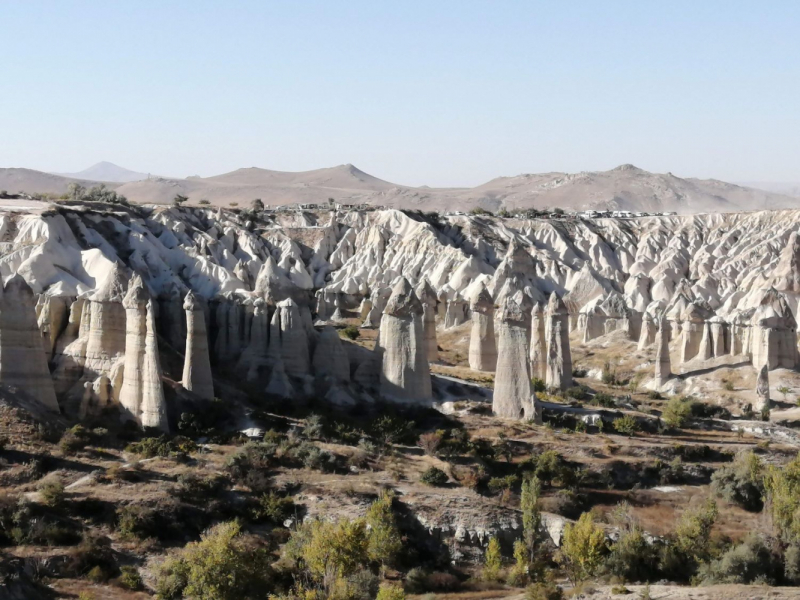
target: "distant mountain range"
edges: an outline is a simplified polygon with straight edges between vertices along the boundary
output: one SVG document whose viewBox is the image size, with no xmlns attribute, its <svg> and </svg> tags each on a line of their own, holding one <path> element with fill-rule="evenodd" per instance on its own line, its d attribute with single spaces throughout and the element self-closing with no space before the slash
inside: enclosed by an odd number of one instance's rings
<svg viewBox="0 0 800 600">
<path fill-rule="evenodd" d="M 368 174 L 350 164 L 302 172 L 281 172 L 252 167 L 210 177 L 167 178 L 150 176 L 104 162 L 77 173 L 52 174 L 26 169 L 10 168 L 0 169 L 0 190 L 38 194 L 62 194 L 71 182 L 77 181 L 84 185 L 95 185 L 103 182 L 136 203 L 169 203 L 178 194 L 187 196 L 193 204 L 206 199 L 211 205 L 230 206 L 233 202 L 245 208 L 256 197 L 268 205 L 285 205 L 326 202 L 330 198 L 342 203 L 379 205 L 400 208 L 428 210 L 468 210 L 477 206 L 489 210 L 524 208 L 611 209 L 654 212 L 675 211 L 682 214 L 800 207 L 800 191 L 796 194 L 789 188 L 770 189 L 762 185 L 745 186 L 715 180 L 683 179 L 670 173 L 656 174 L 628 165 L 600 172 L 526 174 L 497 178 L 474 188 L 437 188 L 405 186 L 388 182 Z"/>
<path fill-rule="evenodd" d="M 82 171 L 75 173 L 54 173 L 65 177 L 75 179 L 87 180 L 104 182 L 121 183 L 133 182 L 143 180 L 148 178 L 149 174 L 140 173 L 127 169 L 106 161 L 102 161 Z"/>
</svg>

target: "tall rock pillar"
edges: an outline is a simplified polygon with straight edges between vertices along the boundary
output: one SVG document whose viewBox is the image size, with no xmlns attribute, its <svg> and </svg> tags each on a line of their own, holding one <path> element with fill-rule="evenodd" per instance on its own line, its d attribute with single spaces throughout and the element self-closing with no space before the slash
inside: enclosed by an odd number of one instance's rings
<svg viewBox="0 0 800 600">
<path fill-rule="evenodd" d="M 387 398 L 417 402 L 427 402 L 432 398 L 431 380 L 422 321 L 424 309 L 407 279 L 401 277 L 393 287 L 380 322 L 379 339 L 379 349 L 382 353 L 382 367 L 380 381 L 381 394 Z"/>
<path fill-rule="evenodd" d="M 33 291 L 21 275 L 16 274 L 4 285 L 0 299 L 0 384 L 20 388 L 53 412 L 59 412 L 52 378 L 49 371 L 40 331 L 37 324 Z"/>
<path fill-rule="evenodd" d="M 569 338 L 569 314 L 563 301 L 553 292 L 547 306 L 546 314 L 548 321 L 546 329 L 547 333 L 547 351 L 546 385 L 550 388 L 556 388 L 564 390 L 572 386 L 572 365 Z"/>
<path fill-rule="evenodd" d="M 529 345 L 527 331 L 527 322 L 530 311 L 530 304 L 527 297 L 520 292 L 505 297 L 499 313 L 498 336 L 498 355 L 493 398 L 493 413 L 499 417 L 515 419 L 532 419 L 536 422 L 541 422 L 541 415 L 536 406 L 529 366 Z"/>
<path fill-rule="evenodd" d="M 201 299 L 190 292 L 185 297 L 183 307 L 186 313 L 187 332 L 185 358 L 182 381 L 184 387 L 201 397 L 209 400 L 214 398 L 214 390 L 210 362 L 204 305 Z"/>
<path fill-rule="evenodd" d="M 470 304 L 472 324 L 468 357 L 470 368 L 477 371 L 495 371 L 497 364 L 497 350 L 494 329 L 494 306 L 492 298 L 485 286 L 481 285 L 475 291 L 470 298 Z"/>
</svg>

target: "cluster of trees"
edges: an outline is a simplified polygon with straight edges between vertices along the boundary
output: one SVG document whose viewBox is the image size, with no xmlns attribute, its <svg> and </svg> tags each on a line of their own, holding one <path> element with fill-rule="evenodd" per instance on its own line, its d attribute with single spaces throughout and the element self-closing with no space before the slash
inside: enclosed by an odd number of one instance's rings
<svg viewBox="0 0 800 600">
<path fill-rule="evenodd" d="M 660 539 L 648 537 L 635 519 L 629 505 L 622 503 L 608 517 L 619 533 L 616 541 L 610 542 L 603 527 L 595 521 L 591 512 L 583 513 L 578 520 L 565 526 L 560 547 L 556 549 L 544 543 L 541 534 L 541 514 L 538 508 L 539 480 L 532 476 L 523 483 L 520 506 L 523 516 L 523 536 L 514 545 L 513 564 L 505 569 L 498 539 L 491 539 L 485 554 L 484 577 L 494 580 L 504 579 L 512 585 L 535 584 L 538 593 L 552 588 L 553 569 L 560 569 L 575 586 L 595 577 L 605 576 L 627 582 L 650 582 L 664 579 L 681 583 L 704 584 L 726 583 L 779 585 L 800 583 L 800 456 L 782 467 L 765 466 L 753 452 L 743 452 L 729 465 L 717 471 L 712 479 L 712 491 L 750 511 L 766 510 L 773 526 L 772 532 L 753 532 L 738 544 L 711 534 L 718 516 L 717 502 L 712 498 L 685 511 L 679 519 L 673 532 Z"/>
<path fill-rule="evenodd" d="M 281 550 L 277 563 L 262 540 L 244 533 L 240 524 L 234 521 L 218 524 L 205 533 L 200 541 L 191 543 L 165 560 L 157 572 L 157 597 L 162 600 L 193 598 L 200 600 L 231 600 L 245 598 L 282 598 L 288 600 L 313 600 L 326 598 L 346 600 L 402 600 L 404 593 L 398 588 L 380 584 L 379 573 L 386 567 L 394 564 L 402 549 L 402 541 L 392 508 L 393 496 L 384 492 L 369 508 L 364 518 L 334 521 L 312 520 L 296 527 Z"/>
<path fill-rule="evenodd" d="M 109 189 L 103 184 L 89 188 L 88 189 L 84 186 L 77 183 L 69 183 L 67 194 L 61 198 L 68 200 L 87 202 L 95 202 L 126 205 L 129 205 L 127 198 L 113 190 Z"/>
</svg>

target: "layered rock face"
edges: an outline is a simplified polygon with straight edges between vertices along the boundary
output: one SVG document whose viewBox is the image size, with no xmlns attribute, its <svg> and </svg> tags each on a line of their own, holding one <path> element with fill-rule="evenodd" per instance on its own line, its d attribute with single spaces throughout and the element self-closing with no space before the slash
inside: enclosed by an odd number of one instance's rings
<svg viewBox="0 0 800 600">
<path fill-rule="evenodd" d="M 53 383 L 48 369 L 45 351 L 42 345 L 42 337 L 36 320 L 34 295 L 31 288 L 19 274 L 9 279 L 3 287 L 0 296 L 0 385 L 19 388 L 38 401 L 49 410 L 59 412 Z"/>
<path fill-rule="evenodd" d="M 164 393 L 161 380 L 162 374 L 158 349 L 154 310 L 154 303 L 141 278 L 136 274 L 131 281 L 129 290 L 123 301 L 123 305 L 126 311 L 126 336 L 123 381 L 119 402 L 128 415 L 144 427 L 151 427 L 169 431 Z"/>
<path fill-rule="evenodd" d="M 546 324 L 547 346 L 546 353 L 547 361 L 545 382 L 548 387 L 565 390 L 572 386 L 572 366 L 569 336 L 568 312 L 564 303 L 554 292 L 548 302 L 546 313 Z"/>
<path fill-rule="evenodd" d="M 530 299 L 519 291 L 517 294 L 506 296 L 498 315 L 498 355 L 493 398 L 493 413 L 499 417 L 517 419 L 525 418 L 540 421 L 541 416 L 536 409 L 529 365 L 529 343 L 527 331 L 527 322 L 531 309 Z"/>
<path fill-rule="evenodd" d="M 378 351 L 382 354 L 382 364 L 380 380 L 380 391 L 383 396 L 397 400 L 413 402 L 429 402 L 432 396 L 430 373 L 424 336 L 423 315 L 424 309 L 407 279 L 401 277 L 394 286 L 383 315 L 380 326 Z"/>
<path fill-rule="evenodd" d="M 206 325 L 205 309 L 203 301 L 191 292 L 185 298 L 183 306 L 186 313 L 187 330 L 185 359 L 182 380 L 182 385 L 200 397 L 209 400 L 214 398 L 214 388 L 211 368 Z M 266 346 L 266 338 L 262 341 Z"/>
<path fill-rule="evenodd" d="M 472 324 L 468 357 L 470 368 L 477 371 L 495 371 L 497 364 L 497 349 L 494 328 L 494 304 L 491 296 L 483 285 L 479 285 L 470 298 L 470 305 Z"/>
</svg>

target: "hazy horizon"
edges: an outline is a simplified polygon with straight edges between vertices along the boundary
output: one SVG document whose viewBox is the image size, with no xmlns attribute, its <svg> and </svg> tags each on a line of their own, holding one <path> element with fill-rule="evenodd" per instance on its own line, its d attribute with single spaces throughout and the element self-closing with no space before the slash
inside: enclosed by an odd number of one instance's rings
<svg viewBox="0 0 800 600">
<path fill-rule="evenodd" d="M 175 177 L 211 176 L 250 166 L 283 171 L 304 171 L 349 163 L 384 180 L 412 186 L 467 187 L 522 173 L 604 171 L 629 162 L 647 171 L 736 182 L 796 182 L 800 137 L 800 38 L 800 7 L 794 3 L 717 2 L 656 5 L 621 1 L 615 5 L 511 2 L 502 3 L 412 2 L 391 6 L 362 2 L 289 4 L 180 2 L 168 3 L 32 2 L 0 5 L 6 38 L 0 64 L 6 77 L 0 108 L 0 165 L 71 174 L 104 160 L 135 171 Z"/>
</svg>

